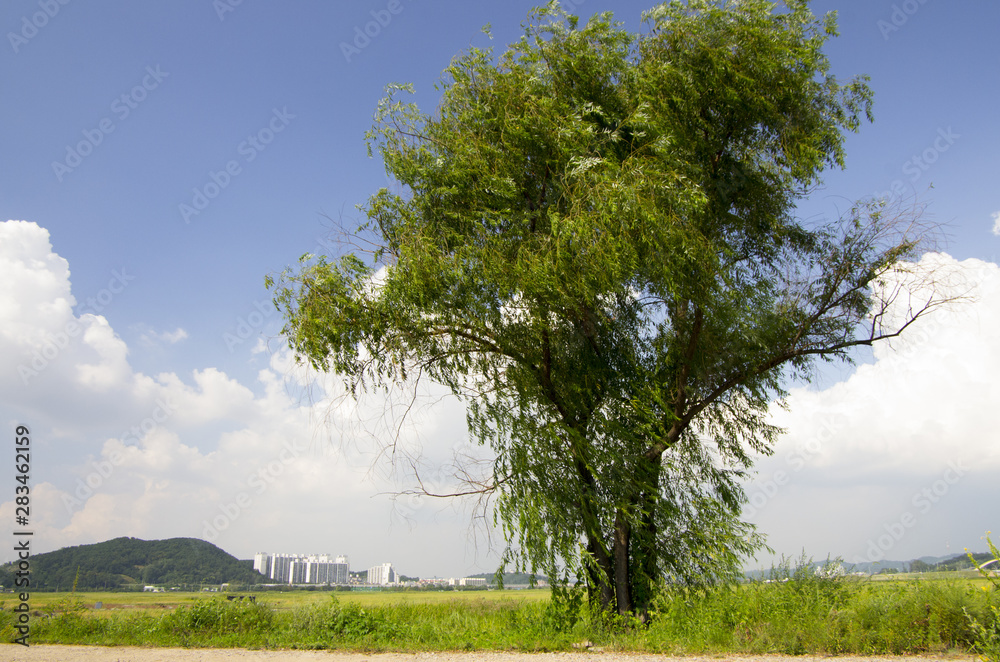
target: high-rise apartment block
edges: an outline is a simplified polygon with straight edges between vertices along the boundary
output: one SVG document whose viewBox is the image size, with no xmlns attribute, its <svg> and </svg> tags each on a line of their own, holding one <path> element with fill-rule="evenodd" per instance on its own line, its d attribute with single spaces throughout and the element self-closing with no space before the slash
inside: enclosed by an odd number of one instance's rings
<svg viewBox="0 0 1000 662">
<path fill-rule="evenodd" d="M 254 569 L 268 577 L 276 583 L 301 584 L 349 584 L 349 568 L 347 556 L 313 555 L 279 554 L 257 553 L 254 558 Z"/>
</svg>

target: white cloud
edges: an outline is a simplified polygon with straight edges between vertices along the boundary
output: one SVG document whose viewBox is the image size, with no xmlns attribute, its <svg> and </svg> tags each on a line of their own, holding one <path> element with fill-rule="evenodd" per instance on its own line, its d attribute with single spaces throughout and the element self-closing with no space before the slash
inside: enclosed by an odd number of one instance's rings
<svg viewBox="0 0 1000 662">
<path fill-rule="evenodd" d="M 157 347 L 163 344 L 175 344 L 189 337 L 187 331 L 179 327 L 171 332 L 156 332 L 155 330 L 146 328 L 142 329 L 140 335 L 140 340 L 146 347 Z"/>
<path fill-rule="evenodd" d="M 37 551 L 125 536 L 164 538 L 174 536 L 204 537 L 245 559 L 258 550 L 346 553 L 357 569 L 390 559 L 405 573 L 463 574 L 476 557 L 460 544 L 467 522 L 453 517 L 432 521 L 439 508 L 426 502 L 407 508 L 419 527 L 392 525 L 393 504 L 379 493 L 393 490 L 396 483 L 371 470 L 369 449 L 379 441 L 358 433 L 354 417 L 360 411 L 375 421 L 386 403 L 379 401 L 344 404 L 338 380 L 296 365 L 284 348 L 274 353 L 254 384 L 245 385 L 210 366 L 185 376 L 170 372 L 150 376 L 135 371 L 128 362 L 129 349 L 102 315 L 74 314 L 67 262 L 53 253 L 47 231 L 30 222 L 0 223 L 0 278 L 6 285 L 0 292 L 0 365 L 8 377 L 0 383 L 0 414 L 7 422 L 29 424 L 33 437 L 33 524 Z M 451 446 L 464 437 L 464 411 L 453 399 L 424 418 L 414 415 L 400 439 L 405 448 Z M 13 518 L 13 501 L 0 503 L 0 517 Z M 180 329 L 169 334 L 149 334 L 161 341 L 186 337 Z M 442 555 L 439 542 L 443 536 L 457 543 Z"/>
<path fill-rule="evenodd" d="M 994 235 L 1000 236 L 1000 211 L 993 213 L 992 217 L 994 222 L 992 230 Z"/>
<path fill-rule="evenodd" d="M 960 553 L 963 547 L 981 547 L 980 535 L 997 526 L 997 517 L 979 501 L 1000 481 L 1000 432 L 996 425 L 995 407 L 1000 395 L 1000 269 L 997 265 L 972 259 L 959 262 L 944 254 L 926 255 L 922 264 L 941 270 L 958 293 L 969 287 L 971 300 L 935 311 L 898 339 L 874 346 L 873 362 L 861 364 L 848 379 L 824 389 L 797 388 L 788 396 L 788 411 L 775 411 L 775 422 L 787 429 L 773 456 L 758 463 L 759 475 L 749 489 L 749 512 L 779 552 L 795 555 L 805 546 L 810 553 L 868 557 L 871 543 L 882 539 L 883 547 L 874 550 L 889 559 L 906 560 L 926 554 Z M 884 539 L 907 512 L 913 516 L 900 539 Z M 922 494 L 928 488 L 945 494 L 932 493 L 933 501 Z"/>
</svg>

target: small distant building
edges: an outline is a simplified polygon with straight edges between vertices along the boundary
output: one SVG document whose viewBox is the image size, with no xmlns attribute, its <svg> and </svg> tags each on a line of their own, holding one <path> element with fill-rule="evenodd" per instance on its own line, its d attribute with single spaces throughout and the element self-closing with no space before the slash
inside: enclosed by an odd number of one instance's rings
<svg viewBox="0 0 1000 662">
<path fill-rule="evenodd" d="M 397 575 L 390 562 L 382 564 L 371 568 L 367 571 L 367 583 L 373 585 L 393 585 L 397 583 Z"/>
<path fill-rule="evenodd" d="M 460 586 L 487 586 L 487 578 L 476 578 L 468 577 L 466 578 L 462 578 L 458 581 Z"/>
</svg>

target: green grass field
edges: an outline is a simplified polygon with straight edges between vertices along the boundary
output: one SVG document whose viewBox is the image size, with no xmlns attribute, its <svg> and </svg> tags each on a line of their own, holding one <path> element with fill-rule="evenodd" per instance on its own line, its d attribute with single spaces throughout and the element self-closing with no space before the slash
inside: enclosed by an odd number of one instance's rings
<svg viewBox="0 0 1000 662">
<path fill-rule="evenodd" d="M 424 604 L 452 604 L 457 607 L 465 603 L 484 601 L 513 602 L 531 602 L 548 601 L 551 596 L 547 588 L 510 591 L 338 591 L 287 591 L 237 592 L 233 595 L 252 595 L 276 611 L 289 611 L 297 608 L 329 603 L 333 594 L 342 604 L 356 604 L 362 607 L 375 607 Z M 228 594 L 209 592 L 47 592 L 31 594 L 31 607 L 38 611 L 61 610 L 68 602 L 80 602 L 97 614 L 107 614 L 117 610 L 145 610 L 156 612 L 211 600 Z M 0 606 L 6 597 L 13 602 L 13 594 L 0 594 Z M 98 602 L 102 604 L 101 609 L 93 609 Z"/>
<path fill-rule="evenodd" d="M 476 650 L 559 651 L 584 641 L 613 650 L 665 653 L 898 654 L 952 651 L 969 652 L 978 634 L 969 616 L 1000 637 L 996 608 L 1000 593 L 983 580 L 948 577 L 821 578 L 809 571 L 795 571 L 784 581 L 692 590 L 670 589 L 659 598 L 650 623 L 590 612 L 581 593 L 555 601 L 548 590 L 368 592 L 273 591 L 256 593 L 256 603 L 228 601 L 218 593 L 33 593 L 32 642 L 148 646 L 342 649 L 369 651 Z M 12 594 L 0 615 L 0 636 L 9 641 L 13 638 Z"/>
</svg>

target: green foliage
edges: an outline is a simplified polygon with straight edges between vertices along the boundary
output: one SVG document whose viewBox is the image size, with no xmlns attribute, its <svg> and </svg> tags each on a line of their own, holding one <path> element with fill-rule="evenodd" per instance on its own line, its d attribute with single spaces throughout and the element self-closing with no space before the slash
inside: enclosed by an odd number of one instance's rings
<svg viewBox="0 0 1000 662">
<path fill-rule="evenodd" d="M 179 640 L 183 646 L 241 646 L 248 645 L 256 647 L 266 644 L 272 636 L 276 623 L 275 613 L 266 605 L 246 600 L 228 600 L 219 596 L 208 600 L 203 600 L 190 607 L 181 606 L 160 620 L 156 628 L 159 634 Z"/>
<path fill-rule="evenodd" d="M 551 589 L 551 599 L 546 610 L 546 625 L 556 632 L 567 632 L 573 630 L 583 614 L 585 591 L 580 585 L 570 586 L 567 578 L 561 581 L 554 579 Z"/>
<path fill-rule="evenodd" d="M 910 308 L 902 320 L 888 314 L 900 289 L 881 285 L 897 276 L 900 260 L 916 256 L 917 239 L 895 230 L 898 220 L 880 203 L 861 203 L 838 222 L 820 227 L 794 218 L 795 204 L 830 166 L 843 166 L 843 135 L 870 117 L 871 93 L 863 77 L 844 83 L 832 76 L 822 46 L 835 31 L 833 15 L 817 19 L 802 0 L 664 3 L 647 12 L 648 31 L 631 34 L 606 13 L 583 23 L 553 2 L 531 13 L 522 38 L 502 53 L 474 48 L 456 58 L 443 74 L 441 104 L 432 116 L 401 99 L 409 86 L 390 86 L 368 135 L 369 151 L 380 155 L 399 190 L 380 189 L 362 209 L 368 218 L 346 244 L 374 246 L 372 252 L 304 258 L 299 268 L 265 280 L 286 320 L 284 332 L 297 357 L 320 370 L 339 373 L 354 395 L 428 377 L 467 400 L 469 433 L 495 455 L 491 475 L 470 478 L 470 491 L 494 495 L 495 514 L 509 544 L 505 558 L 521 569 L 582 577 L 599 605 L 642 614 L 663 582 L 694 584 L 732 580 L 743 558 L 764 544 L 752 526 L 740 520 L 743 478 L 756 453 L 769 453 L 778 432 L 766 415 L 790 374 L 808 378 L 816 358 L 850 360 L 850 349 L 893 336 L 931 306 Z"/>
<path fill-rule="evenodd" d="M 399 618 L 394 618 L 387 610 L 380 608 L 364 608 L 354 603 L 342 604 L 334 597 L 329 604 L 309 607 L 296 610 L 292 617 L 292 628 L 306 640 L 306 648 L 329 648 L 346 641 L 367 646 L 384 647 L 407 636 L 408 628 L 404 627 Z"/>
<path fill-rule="evenodd" d="M 153 584 L 170 586 L 233 583 L 261 583 L 268 580 L 252 569 L 252 564 L 238 560 L 214 545 L 202 540 L 190 538 L 177 538 L 153 541 L 123 537 L 96 544 L 76 546 L 32 556 L 32 585 L 34 589 L 66 590 L 72 586 L 84 590 L 114 589 L 137 584 L 148 585 Z"/>
<path fill-rule="evenodd" d="M 166 629 L 183 634 L 212 632 L 217 634 L 246 633 L 269 629 L 274 624 L 274 613 L 267 606 L 246 600 L 230 600 L 220 597 L 216 597 L 209 600 L 203 600 L 190 607 L 181 606 L 162 619 L 161 626 Z"/>
<path fill-rule="evenodd" d="M 965 611 L 966 618 L 975 635 L 973 650 L 978 653 L 982 662 L 1000 662 L 1000 607 L 997 603 L 998 595 L 1000 591 L 1000 576 L 996 573 L 1000 572 L 1000 551 L 994 544 L 987 533 L 987 540 L 991 553 L 991 558 L 998 561 L 992 565 L 992 572 L 979 567 L 983 560 L 980 555 L 968 554 L 969 560 L 976 566 L 980 573 L 990 583 L 982 588 L 989 596 L 988 612 L 977 616 Z"/>
</svg>

